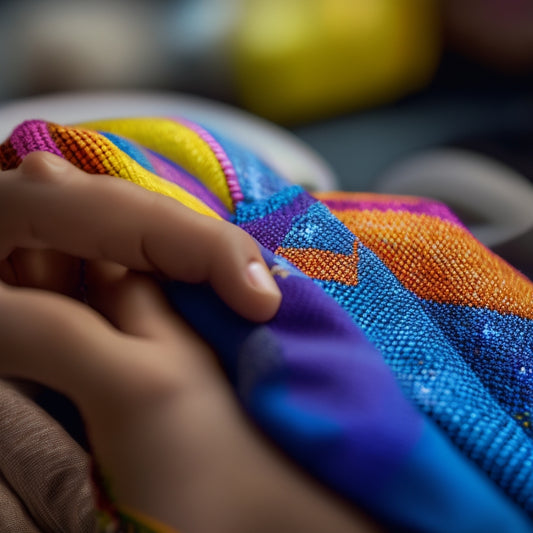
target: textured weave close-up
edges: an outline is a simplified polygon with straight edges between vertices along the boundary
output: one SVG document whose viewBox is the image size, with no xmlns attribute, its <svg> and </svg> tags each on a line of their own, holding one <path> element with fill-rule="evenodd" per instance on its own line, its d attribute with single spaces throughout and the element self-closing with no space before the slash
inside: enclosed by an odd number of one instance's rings
<svg viewBox="0 0 533 533">
<path fill-rule="evenodd" d="M 456 532 L 533 532 L 533 284 L 528 278 L 480 243 L 446 206 L 432 199 L 364 193 L 321 192 L 311 193 L 279 176 L 267 163 L 215 130 L 185 119 L 145 117 L 103 120 L 68 126 L 37 120 L 22 122 L 0 146 L 0 169 L 15 169 L 30 152 L 45 151 L 61 157 L 87 173 L 124 179 L 172 198 L 204 216 L 233 222 L 256 240 L 284 298 L 276 317 L 264 324 L 251 323 L 227 308 L 208 286 L 164 281 L 165 293 L 172 304 L 213 348 L 246 414 L 286 455 L 313 477 L 393 531 Z M 121 511 L 119 503 L 105 506 L 102 531 L 160 531 Z"/>
</svg>

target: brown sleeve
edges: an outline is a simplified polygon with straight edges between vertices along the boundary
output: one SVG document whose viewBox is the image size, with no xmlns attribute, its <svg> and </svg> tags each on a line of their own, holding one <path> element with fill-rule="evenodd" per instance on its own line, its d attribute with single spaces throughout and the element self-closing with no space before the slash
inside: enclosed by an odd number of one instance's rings
<svg viewBox="0 0 533 533">
<path fill-rule="evenodd" d="M 24 505 L 19 499 L 1 473 L 0 474 L 0 531 L 24 533 L 42 533 L 39 529 L 28 513 Z"/>
<path fill-rule="evenodd" d="M 0 523 L 2 531 L 61 533 L 92 533 L 96 530 L 91 485 L 89 457 L 82 449 L 55 420 L 7 381 L 0 380 Z M 11 526 L 4 529 L 4 523 Z"/>
</svg>

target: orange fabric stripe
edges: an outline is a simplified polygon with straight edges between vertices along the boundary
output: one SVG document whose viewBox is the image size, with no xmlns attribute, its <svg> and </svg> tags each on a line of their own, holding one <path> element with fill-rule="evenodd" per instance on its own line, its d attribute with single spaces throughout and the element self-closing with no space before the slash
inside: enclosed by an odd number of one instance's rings
<svg viewBox="0 0 533 533">
<path fill-rule="evenodd" d="M 305 274 L 313 278 L 325 281 L 336 281 L 349 286 L 355 286 L 358 280 L 357 273 L 358 256 L 357 253 L 357 244 L 355 244 L 353 254 L 349 256 L 328 251 L 311 248 L 287 248 L 279 247 L 275 253 L 285 258 Z"/>
<path fill-rule="evenodd" d="M 133 159 L 114 145 L 111 141 L 94 131 L 65 127 L 49 123 L 48 127 L 53 140 L 66 159 L 83 170 L 90 173 L 106 174 L 124 179 L 150 190 L 170 197 L 199 213 L 219 219 L 219 215 L 195 196 L 178 186 L 145 169 Z"/>
<path fill-rule="evenodd" d="M 353 201 L 361 202 L 368 201 L 386 204 L 391 202 L 417 205 L 425 198 L 408 195 L 403 195 L 387 194 L 368 192 L 354 192 L 332 191 L 325 191 L 323 192 L 313 192 L 311 195 L 320 201 L 327 202 L 328 200 Z"/>
<path fill-rule="evenodd" d="M 384 262 L 405 287 L 422 298 L 437 302 L 486 308 L 506 314 L 513 314 L 526 318 L 533 318 L 533 286 L 528 279 L 477 241 L 464 229 L 439 218 L 403 212 L 385 211 L 331 211 L 370 249 Z"/>
</svg>

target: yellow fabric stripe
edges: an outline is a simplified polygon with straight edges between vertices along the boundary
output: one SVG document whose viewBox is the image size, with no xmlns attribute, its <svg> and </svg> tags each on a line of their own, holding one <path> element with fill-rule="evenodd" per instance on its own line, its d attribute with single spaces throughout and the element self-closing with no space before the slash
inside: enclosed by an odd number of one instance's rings
<svg viewBox="0 0 533 533">
<path fill-rule="evenodd" d="M 98 135 L 98 146 L 107 156 L 99 160 L 109 175 L 122 178 L 132 182 L 148 190 L 168 196 L 178 201 L 182 204 L 199 213 L 220 220 L 221 218 L 218 214 L 196 197 L 176 184 L 169 182 L 144 168 L 128 155 L 119 149 L 108 139 L 91 131 L 87 133 L 77 127 L 77 132 L 80 137 L 87 135 L 89 142 L 94 141 L 94 135 Z M 58 131 L 62 128 L 58 127 Z"/>
<path fill-rule="evenodd" d="M 159 153 L 179 165 L 197 178 L 212 192 L 218 197 L 229 210 L 233 211 L 233 206 L 225 175 L 219 162 L 208 144 L 198 134 L 187 127 L 170 119 L 151 117 L 111 119 L 81 123 L 80 127 L 104 131 L 125 137 Z"/>
</svg>

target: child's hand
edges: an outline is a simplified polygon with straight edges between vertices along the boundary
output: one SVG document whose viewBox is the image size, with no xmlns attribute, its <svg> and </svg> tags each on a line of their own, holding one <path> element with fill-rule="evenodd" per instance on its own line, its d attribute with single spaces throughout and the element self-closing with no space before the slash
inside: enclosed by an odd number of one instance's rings
<svg viewBox="0 0 533 533">
<path fill-rule="evenodd" d="M 227 304 L 248 319 L 261 321 L 271 318 L 279 306 L 281 296 L 278 288 L 266 269 L 260 253 L 252 238 L 234 225 L 198 214 L 167 197 L 147 191 L 124 180 L 102 176 L 90 176 L 60 158 L 47 153 L 33 153 L 26 157 L 18 169 L 0 173 L 0 276 L 15 283 L 17 279 L 29 277 L 33 284 L 49 285 L 54 289 L 63 288 L 65 293 L 79 283 L 79 277 L 72 274 L 72 265 L 64 260 L 59 262 L 59 253 L 86 259 L 106 259 L 140 271 L 153 271 L 187 282 L 208 281 Z M 28 260 L 27 250 L 50 250 L 61 271 L 62 276 L 43 274 L 51 269 L 35 254 Z M 70 286 L 64 288 L 66 271 Z M 24 250 L 22 261 L 20 249 Z"/>
<path fill-rule="evenodd" d="M 48 271 L 50 263 L 45 260 L 42 276 L 35 273 L 35 256 L 19 257 L 19 263 L 9 262 L 15 249 L 51 249 L 62 254 L 52 260 L 67 265 L 64 270 L 78 272 L 71 257 L 90 259 L 87 266 L 87 296 L 92 308 L 59 293 L 4 285 L 0 286 L 0 375 L 30 378 L 54 388 L 70 397 L 80 407 L 98 461 L 109 480 L 118 503 L 154 517 L 184 532 L 272 533 L 368 531 L 371 527 L 367 520 L 293 466 L 259 434 L 244 417 L 208 346 L 172 310 L 151 277 L 126 269 L 155 270 L 184 281 L 209 280 L 222 298 L 233 308 L 252 319 L 263 320 L 273 316 L 281 298 L 271 279 L 261 285 L 246 267 L 251 264 L 263 264 L 254 242 L 239 229 L 194 213 L 170 200 L 154 195 L 122 181 L 86 175 L 62 163 L 53 170 L 54 156 L 34 156 L 27 159 L 20 170 L 0 174 L 0 258 L 4 258 L 2 278 L 15 285 L 26 275 L 33 285 L 71 294 L 76 283 L 66 284 Z"/>
</svg>

